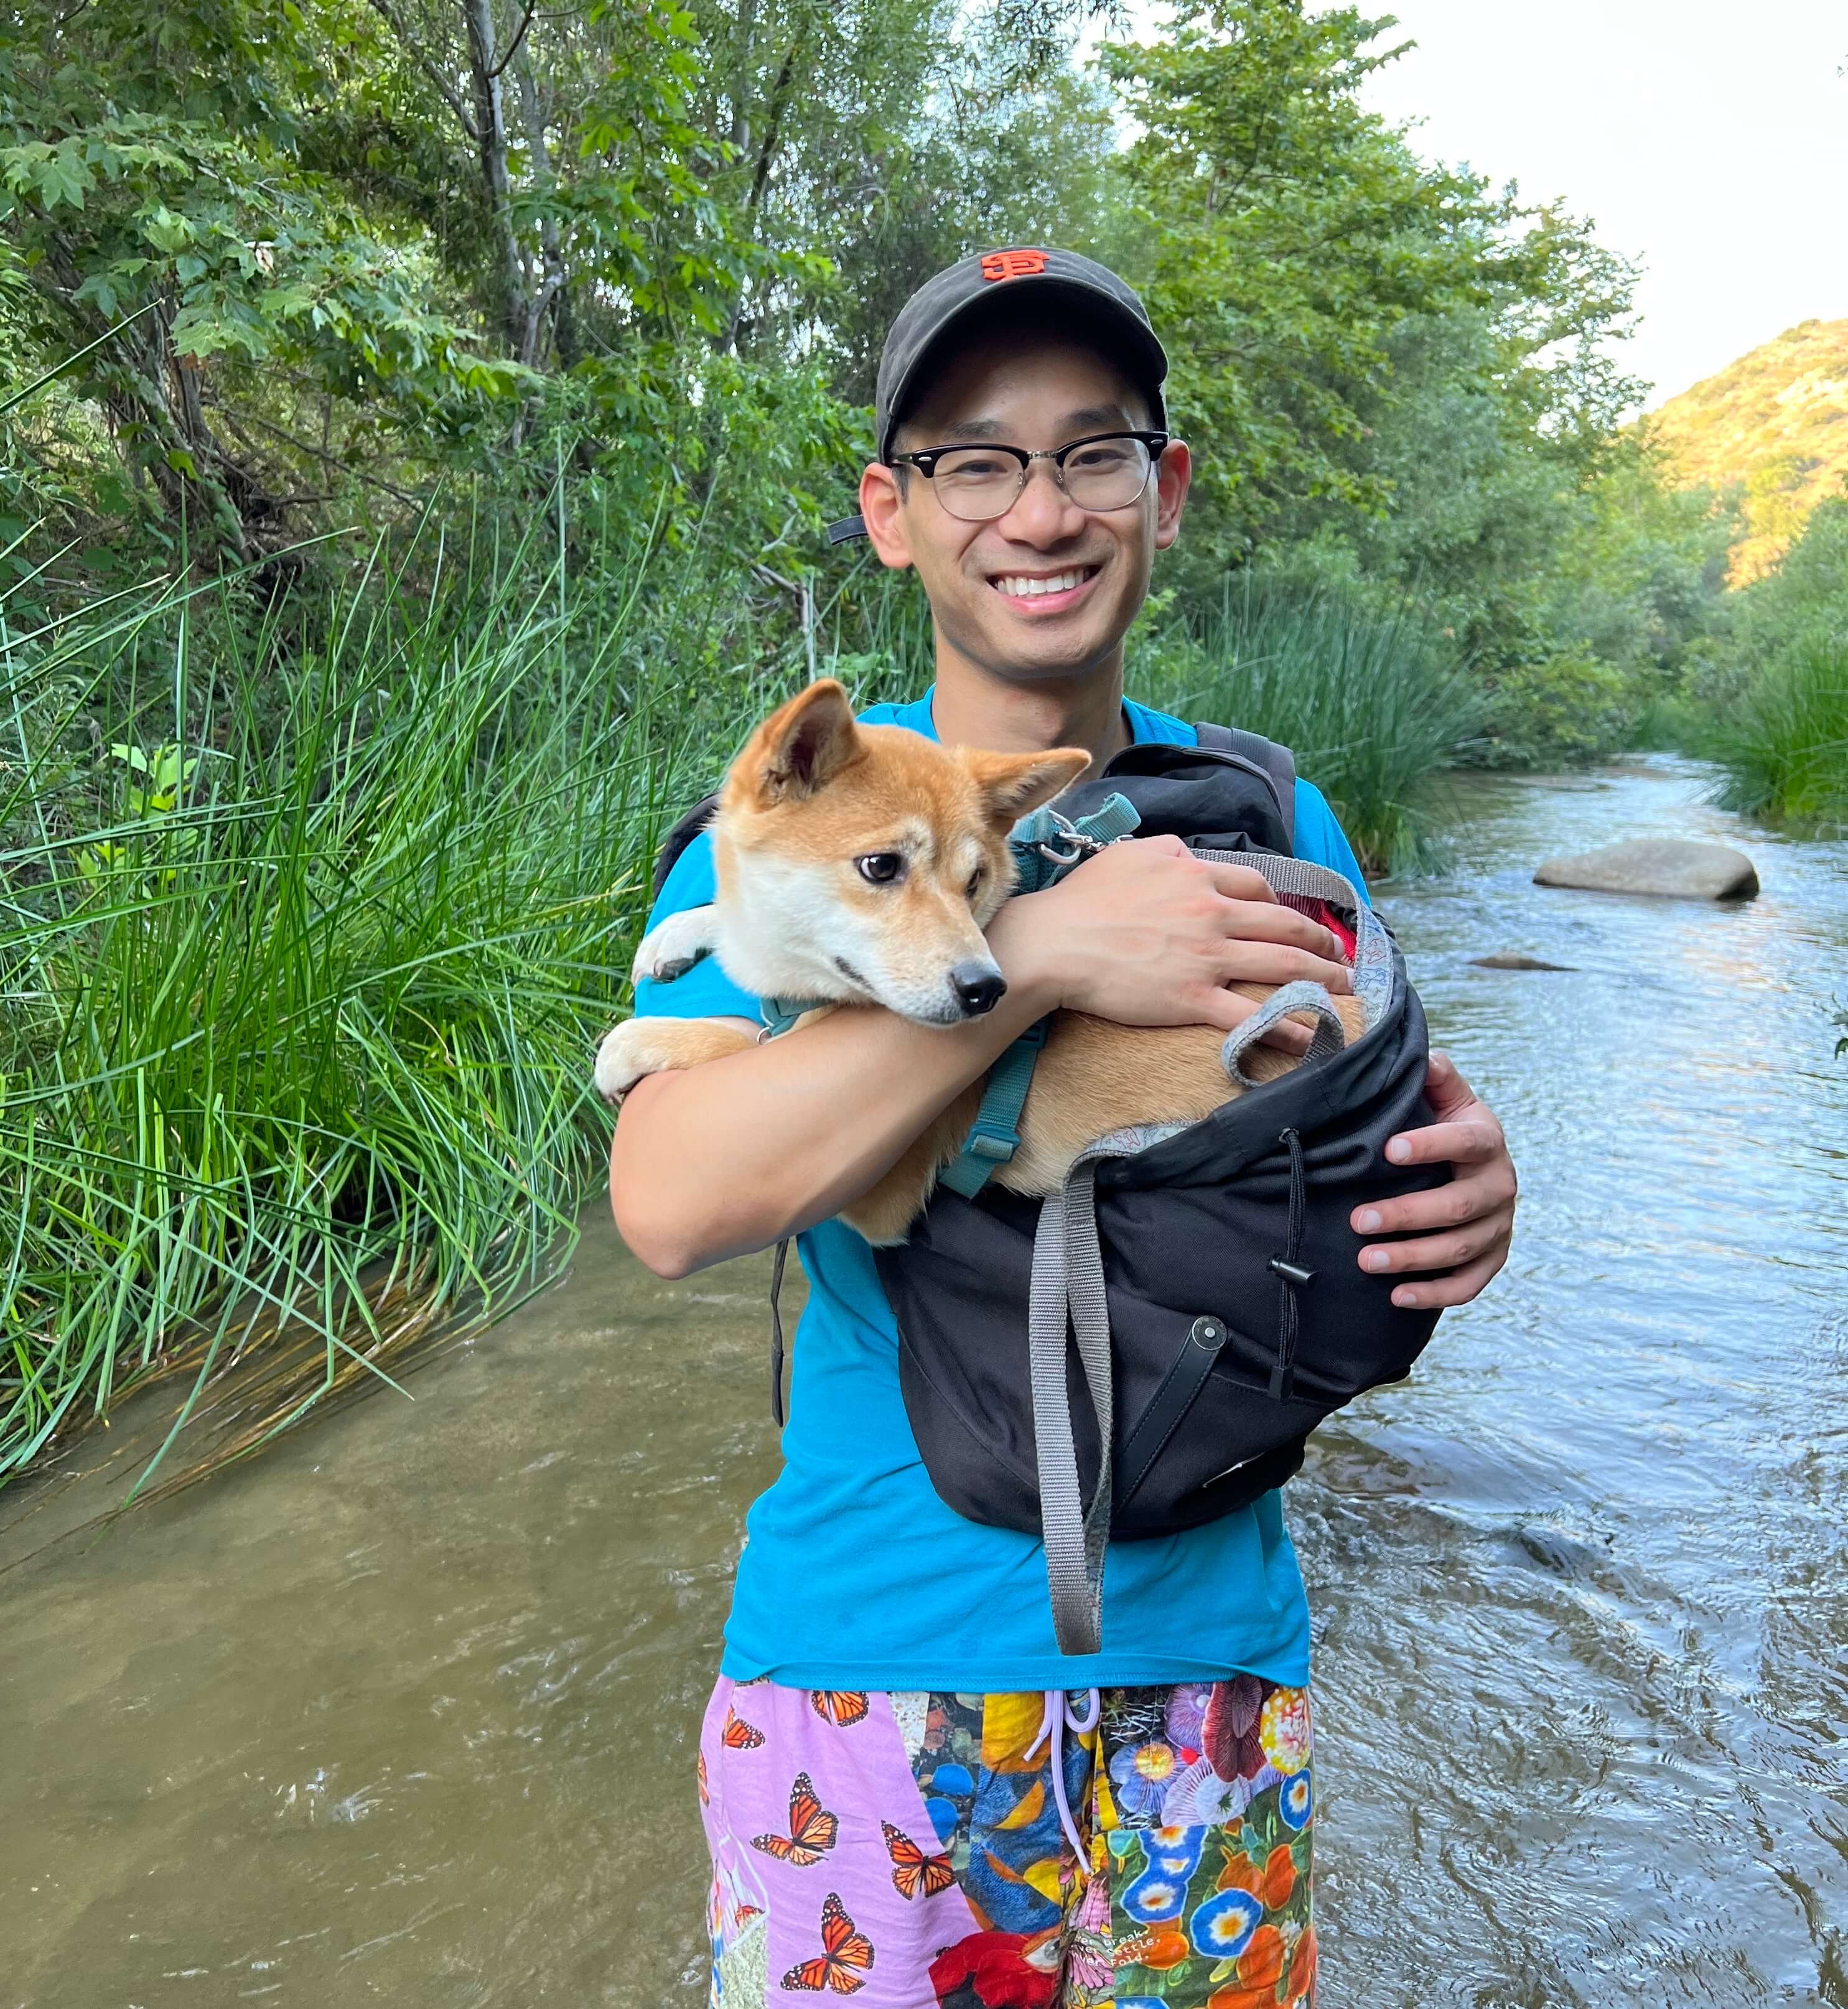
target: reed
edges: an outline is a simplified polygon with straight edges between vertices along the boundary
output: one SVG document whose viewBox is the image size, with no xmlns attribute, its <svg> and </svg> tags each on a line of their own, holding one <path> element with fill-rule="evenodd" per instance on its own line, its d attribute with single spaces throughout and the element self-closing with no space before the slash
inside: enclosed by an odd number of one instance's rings
<svg viewBox="0 0 1848 2009">
<path fill-rule="evenodd" d="M 253 625 L 211 595 L 152 593 L 50 636 L 0 636 L 0 1483 L 80 1424 L 154 1378 L 186 1377 L 176 1430 L 232 1359 L 261 1345 L 277 1351 L 221 1434 L 219 1452 L 246 1450 L 322 1398 L 388 1374 L 392 1359 L 454 1320 L 492 1316 L 555 1260 L 606 1146 L 608 1118 L 586 1090 L 594 1040 L 615 1017 L 658 830 L 708 783 L 745 721 L 807 675 L 805 646 L 753 634 L 736 604 L 721 632 L 711 593 L 633 565 L 580 595 L 527 551 L 486 580 L 438 558 L 417 586 L 372 572 L 287 632 L 279 617 Z M 69 726 L 101 720 L 101 755 L 73 758 Z"/>
<path fill-rule="evenodd" d="M 1292 747 L 1300 773 L 1322 789 L 1369 873 L 1407 870 L 1423 857 L 1437 817 L 1432 778 L 1466 758 L 1485 725 L 1486 701 L 1438 632 L 1410 604 L 1374 607 L 1337 593 L 1272 583 L 1254 572 L 1227 585 L 1216 601 L 1170 618 L 1133 662 L 1135 693 L 1188 718 L 1206 718 L 1260 732 Z"/>
<path fill-rule="evenodd" d="M 1758 672 L 1732 710 L 1703 732 L 1701 749 L 1719 760 L 1725 771 L 1718 798 L 1725 807 L 1830 834 L 1848 830 L 1848 642 L 1814 638 Z"/>
</svg>

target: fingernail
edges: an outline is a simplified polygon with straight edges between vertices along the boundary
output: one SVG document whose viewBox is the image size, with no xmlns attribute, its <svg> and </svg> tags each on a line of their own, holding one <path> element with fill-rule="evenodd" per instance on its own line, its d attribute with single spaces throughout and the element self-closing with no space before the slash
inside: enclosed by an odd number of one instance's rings
<svg viewBox="0 0 1848 2009">
<path fill-rule="evenodd" d="M 1369 1233 L 1378 1231 L 1382 1226 L 1382 1216 L 1377 1210 L 1368 1208 L 1361 1210 L 1355 1217 L 1355 1224 L 1357 1232 Z"/>
<path fill-rule="evenodd" d="M 1408 1161 L 1411 1155 L 1411 1146 L 1409 1140 L 1402 1137 L 1390 1140 L 1386 1148 L 1386 1154 L 1392 1161 L 1402 1164 Z"/>
<path fill-rule="evenodd" d="M 1389 1251 L 1382 1249 L 1364 1251 L 1360 1260 L 1364 1267 L 1369 1270 L 1377 1272 L 1387 1270 L 1391 1265 L 1392 1257 Z"/>
<path fill-rule="evenodd" d="M 1417 1309 L 1420 1302 L 1419 1295 L 1415 1290 L 1401 1288 L 1392 1293 L 1392 1301 L 1395 1306 L 1403 1309 Z"/>
</svg>

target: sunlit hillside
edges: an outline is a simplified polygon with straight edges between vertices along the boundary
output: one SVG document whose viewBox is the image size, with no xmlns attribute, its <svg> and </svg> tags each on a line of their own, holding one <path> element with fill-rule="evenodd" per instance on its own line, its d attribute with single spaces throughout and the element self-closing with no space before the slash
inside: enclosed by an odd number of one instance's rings
<svg viewBox="0 0 1848 2009">
<path fill-rule="evenodd" d="M 1744 485 L 1747 533 L 1733 551 L 1731 583 L 1743 585 L 1775 565 L 1818 501 L 1839 491 L 1848 469 L 1848 320 L 1802 322 L 1662 405 L 1652 417 L 1682 474 L 1690 483 Z"/>
</svg>

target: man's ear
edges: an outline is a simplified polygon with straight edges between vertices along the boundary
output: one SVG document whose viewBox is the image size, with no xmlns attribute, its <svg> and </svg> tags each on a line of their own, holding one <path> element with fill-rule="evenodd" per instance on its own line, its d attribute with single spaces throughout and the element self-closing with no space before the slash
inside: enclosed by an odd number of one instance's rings
<svg viewBox="0 0 1848 2009">
<path fill-rule="evenodd" d="M 1154 544 L 1157 551 L 1167 550 L 1178 537 L 1191 477 L 1191 455 L 1185 442 L 1172 440 L 1162 456 L 1156 471 L 1155 489 L 1156 502 Z"/>
<path fill-rule="evenodd" d="M 958 749 L 958 757 L 984 796 L 991 821 L 1003 829 L 1062 792 L 1091 765 L 1091 755 L 1083 749 L 1063 748 L 1039 753 L 1009 755 L 965 748 Z"/>
<path fill-rule="evenodd" d="M 846 689 L 839 681 L 827 678 L 814 683 L 781 707 L 759 726 L 736 765 L 760 806 L 813 795 L 864 753 Z"/>
<path fill-rule="evenodd" d="M 913 563 L 903 510 L 903 496 L 900 488 L 901 471 L 881 463 L 869 463 L 863 470 L 859 491 L 861 517 L 867 527 L 868 538 L 881 563 L 889 569 L 906 569 Z M 906 479 L 922 479 L 913 471 Z"/>
</svg>

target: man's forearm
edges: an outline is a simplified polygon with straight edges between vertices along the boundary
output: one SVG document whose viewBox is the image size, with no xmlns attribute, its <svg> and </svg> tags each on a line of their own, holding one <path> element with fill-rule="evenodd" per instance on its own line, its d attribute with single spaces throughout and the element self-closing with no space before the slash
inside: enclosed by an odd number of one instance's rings
<svg viewBox="0 0 1848 2009">
<path fill-rule="evenodd" d="M 761 1045 L 696 1068 L 655 1075 L 640 1082 L 626 1099 L 612 1146 L 610 1193 L 615 1219 L 632 1249 L 658 1274 L 677 1276 L 760 1248 L 828 1218 L 871 1189 L 931 1120 L 1055 1001 L 1038 985 L 1016 979 L 992 1014 L 947 1030 L 918 1026 L 883 1010 L 846 1009 Z"/>
</svg>

